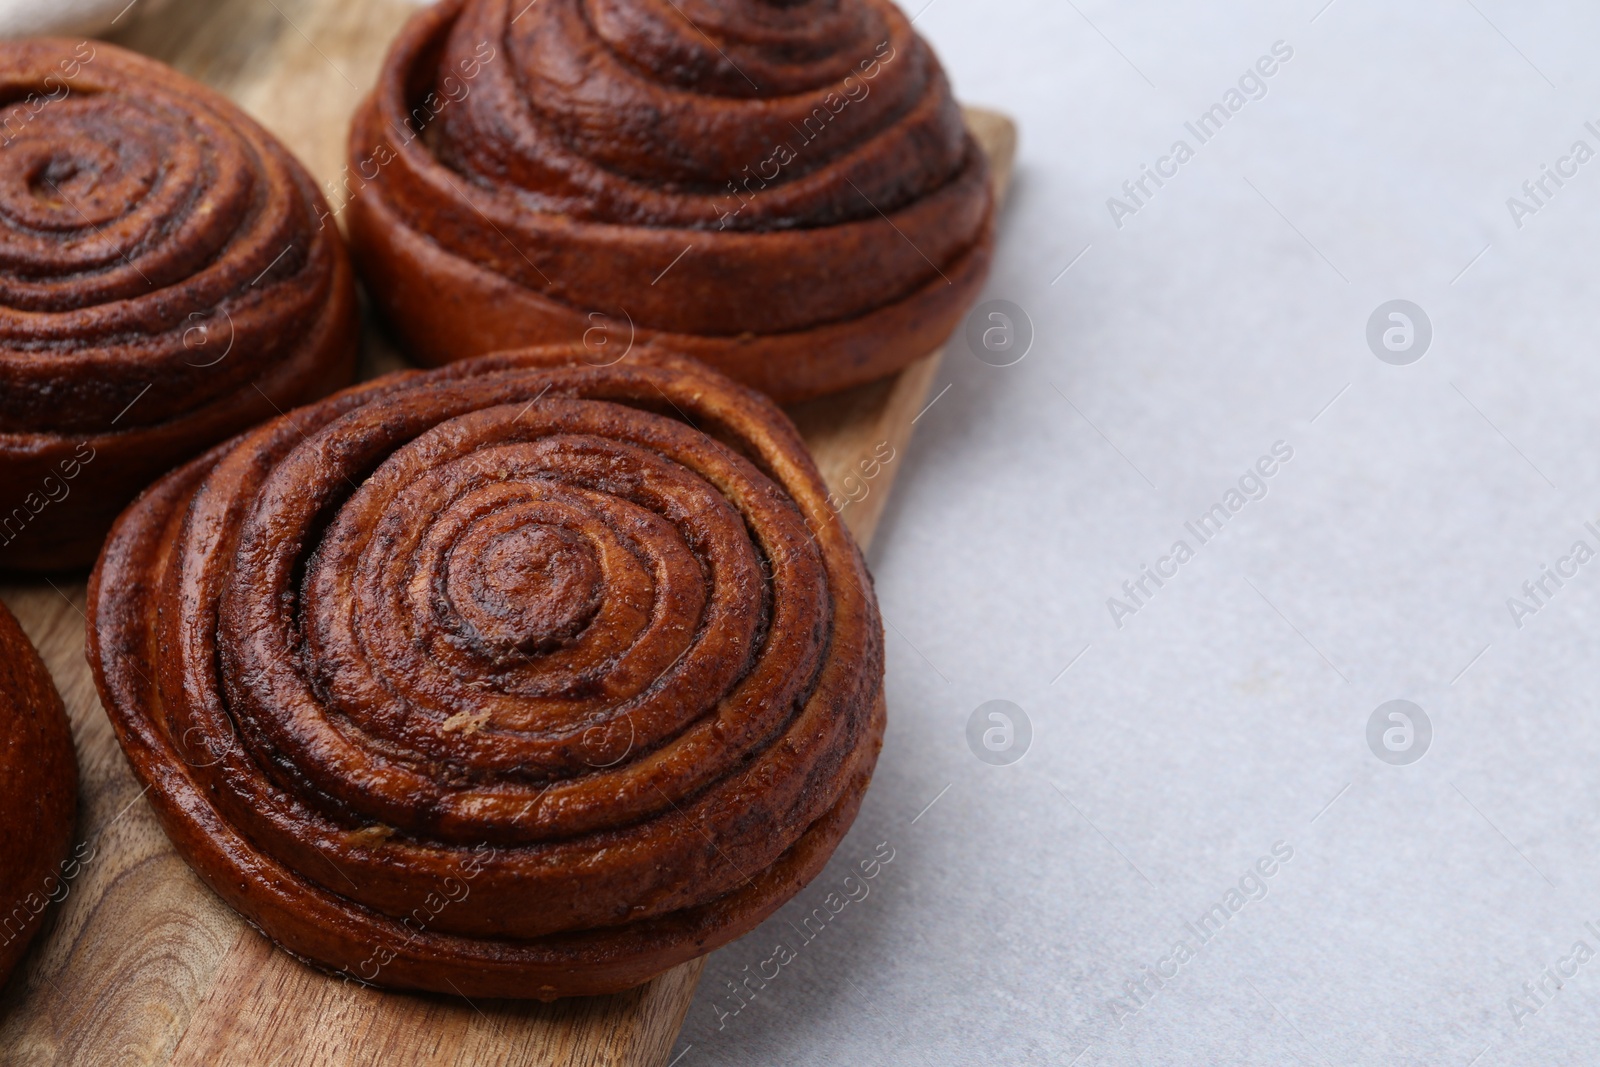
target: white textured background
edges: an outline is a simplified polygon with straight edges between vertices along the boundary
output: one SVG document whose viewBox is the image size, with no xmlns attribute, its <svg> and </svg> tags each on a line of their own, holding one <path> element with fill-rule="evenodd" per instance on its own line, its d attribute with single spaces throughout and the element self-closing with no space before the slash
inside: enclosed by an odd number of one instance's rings
<svg viewBox="0 0 1600 1067">
<path fill-rule="evenodd" d="M 763 929 L 715 955 L 676 1051 L 680 1067 L 708 1064 L 1584 1064 L 1600 1063 L 1600 957 L 1588 962 L 1519 1023 L 1507 1002 L 1600 928 L 1600 562 L 1591 563 L 1518 629 L 1505 601 L 1565 552 L 1599 513 L 1600 158 L 1516 229 L 1505 200 L 1600 125 L 1600 13 L 1591 5 L 1472 0 L 1189 3 L 935 0 L 918 17 L 963 99 L 1005 109 L 1021 122 L 1020 166 L 987 295 L 1025 308 L 1037 337 L 1021 364 L 994 369 L 954 343 L 935 388 L 951 387 L 920 422 L 872 557 L 889 638 L 890 732 L 872 791 L 829 870 Z M 1263 500 L 1249 505 L 1120 631 L 1104 603 L 1280 439 L 1295 449 Z M 1276 40 L 1295 52 L 1252 101 L 1119 231 L 1104 202 L 1157 157 Z M 1279 840 L 1295 850 L 1267 887 L 1135 1014 L 1124 990 Z M 896 858 L 739 1012 L 727 985 L 756 970 L 799 921 L 885 840 Z M 1433 321 L 1433 346 L 1411 367 L 1382 364 L 1365 344 L 1367 316 L 1393 297 L 1416 301 Z M 968 715 L 989 699 L 1015 700 L 1032 719 L 1032 748 L 1012 767 L 980 763 L 964 740 Z M 1380 763 L 1364 740 L 1368 715 L 1393 697 L 1416 701 L 1433 721 L 1432 747 L 1410 767 Z"/>
</svg>

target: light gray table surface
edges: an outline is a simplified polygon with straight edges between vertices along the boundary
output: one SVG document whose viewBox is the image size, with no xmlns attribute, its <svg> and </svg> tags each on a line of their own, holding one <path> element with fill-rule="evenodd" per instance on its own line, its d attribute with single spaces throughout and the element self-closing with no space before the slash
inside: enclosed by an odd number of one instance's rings
<svg viewBox="0 0 1600 1067">
<path fill-rule="evenodd" d="M 1195 3 L 934 0 L 917 16 L 964 100 L 1008 110 L 1021 124 L 1019 167 L 986 297 L 1023 308 L 1035 336 L 1020 363 L 991 367 L 956 339 L 920 422 L 871 558 L 887 628 L 890 728 L 872 792 L 829 869 L 762 929 L 714 955 L 675 1053 L 679 1064 L 1430 1064 L 1600 1064 L 1600 564 L 1573 546 L 1600 551 L 1600 412 L 1600 158 L 1577 163 L 1574 142 L 1600 153 L 1600 12 L 1591 5 L 1474 0 Z M 1026 753 L 1008 766 L 981 761 L 966 738 L 969 717 L 989 700 L 1014 701 L 1032 726 Z M 1413 363 L 1383 362 L 1368 343 L 1368 318 L 1397 298 L 1421 308 L 1433 337 Z M 1188 128 L 1279 43 L 1291 52 L 1203 145 Z M 1194 155 L 1133 202 L 1121 191 L 1182 139 Z M 1381 716 L 1375 749 L 1367 739 L 1374 710 L 1396 698 L 1414 702 L 1432 729 Z M 1217 503 L 1229 520 L 1204 543 L 1186 526 Z M 1228 496 L 1277 443 L 1293 457 Z M 1177 574 L 1126 597 L 1147 564 Z M 1184 540 L 1193 558 L 1161 563 Z"/>
</svg>

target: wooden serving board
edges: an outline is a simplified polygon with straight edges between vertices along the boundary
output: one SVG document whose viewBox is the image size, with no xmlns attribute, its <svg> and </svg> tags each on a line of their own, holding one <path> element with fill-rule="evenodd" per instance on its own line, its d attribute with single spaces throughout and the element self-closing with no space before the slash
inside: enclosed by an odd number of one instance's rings
<svg viewBox="0 0 1600 1067">
<path fill-rule="evenodd" d="M 388 993 L 334 982 L 277 950 L 204 887 L 168 844 L 116 744 L 84 659 L 85 575 L 71 575 L 0 586 L 0 597 L 15 613 L 49 665 L 70 713 L 81 775 L 78 836 L 93 851 L 0 997 L 0 1064 L 151 1065 L 289 1067 L 345 1065 L 665 1065 L 705 962 L 694 960 L 627 994 L 541 1004 Z M 113 40 L 162 60 L 226 93 L 287 143 L 327 188 L 338 188 L 349 116 L 375 78 L 389 39 L 415 7 L 400 0 L 137 0 Z M 892 379 L 790 409 L 859 542 L 869 544 L 938 367 L 942 348 Z M 967 119 L 993 162 L 997 190 L 1005 191 L 1017 137 L 1012 123 L 1000 114 L 970 108 Z M 369 322 L 364 339 L 363 372 L 370 376 L 404 362 Z"/>
</svg>

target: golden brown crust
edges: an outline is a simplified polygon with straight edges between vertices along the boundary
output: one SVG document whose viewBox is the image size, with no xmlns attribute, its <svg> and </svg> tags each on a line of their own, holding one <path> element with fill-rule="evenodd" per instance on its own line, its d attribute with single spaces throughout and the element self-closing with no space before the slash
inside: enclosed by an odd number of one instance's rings
<svg viewBox="0 0 1600 1067">
<path fill-rule="evenodd" d="M 659 0 L 444 0 L 414 16 L 393 46 L 375 91 L 359 110 L 350 135 L 350 231 L 353 250 L 378 302 L 415 358 L 431 365 L 516 345 L 604 339 L 613 354 L 631 340 L 684 352 L 785 402 L 826 393 L 883 376 L 927 354 L 950 333 L 986 277 L 993 237 L 993 202 L 985 156 L 968 134 L 934 54 L 888 0 L 719 3 Z"/>
<path fill-rule="evenodd" d="M 0 280 L 0 568 L 39 569 L 89 565 L 117 512 L 153 478 L 250 425 L 350 382 L 358 342 L 353 272 L 324 202 L 304 170 L 281 145 L 227 100 L 162 65 L 105 43 L 41 39 L 0 43 Z"/>
<path fill-rule="evenodd" d="M 818 872 L 853 818 L 877 757 L 883 726 L 881 625 L 865 568 L 794 428 L 770 402 L 690 361 L 639 348 L 621 365 L 593 368 L 565 348 L 502 353 L 427 373 L 403 372 L 349 390 L 247 433 L 158 482 L 118 520 L 91 581 L 90 661 L 117 733 L 175 846 L 216 891 L 287 950 L 354 981 L 473 995 L 549 998 L 623 990 L 748 931 Z"/>
<path fill-rule="evenodd" d="M 63 898 L 76 865 L 67 856 L 76 812 L 77 772 L 71 735 L 63 703 L 39 655 L 8 610 L 0 604 L 0 858 L 0 986 L 4 982 L 41 925 L 48 905 Z"/>
</svg>

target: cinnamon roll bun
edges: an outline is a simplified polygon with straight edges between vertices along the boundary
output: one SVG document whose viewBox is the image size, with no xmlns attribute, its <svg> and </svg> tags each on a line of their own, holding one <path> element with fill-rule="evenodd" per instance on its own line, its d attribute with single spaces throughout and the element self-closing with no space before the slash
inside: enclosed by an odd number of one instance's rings
<svg viewBox="0 0 1600 1067">
<path fill-rule="evenodd" d="M 63 703 L 42 660 L 10 612 L 0 604 L 0 858 L 0 986 L 5 980 L 42 924 L 48 905 L 64 898 L 83 858 L 68 853 L 76 812 L 77 773 L 73 745 Z"/>
<path fill-rule="evenodd" d="M 599 356 L 635 339 L 686 353 L 785 402 L 820 395 L 884 376 L 933 351 L 954 328 L 986 278 L 993 237 L 993 203 L 986 158 L 969 133 L 934 53 L 889 0 L 444 0 L 414 16 L 392 48 L 374 92 L 357 113 L 349 144 L 350 232 L 353 252 L 377 302 L 413 356 L 429 365 L 523 344 L 587 341 Z"/>
<path fill-rule="evenodd" d="M 118 521 L 91 580 L 89 660 L 121 743 L 176 848 L 215 891 L 287 951 L 352 981 L 473 996 L 547 998 L 623 990 L 747 932 L 816 875 L 852 821 L 876 761 L 884 722 L 882 628 L 868 573 L 794 427 L 768 400 L 688 360 L 637 349 L 626 362 L 601 369 L 552 349 L 498 354 L 428 372 L 398 372 L 288 414 L 217 448 L 154 484 Z"/>
<path fill-rule="evenodd" d="M 104 42 L 41 39 L 0 43 L 0 569 L 88 566 L 116 514 L 153 478 L 256 422 L 350 382 L 357 350 L 356 303 L 347 256 L 315 184 L 279 143 L 227 100 L 173 70 Z"/>
</svg>

